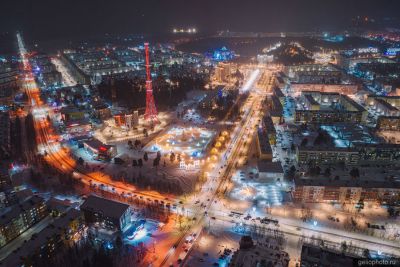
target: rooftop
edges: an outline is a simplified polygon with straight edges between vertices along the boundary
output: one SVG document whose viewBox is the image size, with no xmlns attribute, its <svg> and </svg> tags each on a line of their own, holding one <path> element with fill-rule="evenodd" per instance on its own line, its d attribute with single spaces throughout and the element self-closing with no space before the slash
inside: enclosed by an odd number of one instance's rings
<svg viewBox="0 0 400 267">
<path fill-rule="evenodd" d="M 257 163 L 257 165 L 259 172 L 279 173 L 283 173 L 283 169 L 281 163 L 279 162 L 274 162 L 263 160 L 259 160 Z"/>
<path fill-rule="evenodd" d="M 39 204 L 44 202 L 44 199 L 38 196 L 32 196 L 25 200 L 21 203 L 13 206 L 6 210 L 0 217 L 0 225 L 6 225 L 10 222 L 15 218 L 19 216 L 22 212 L 30 210 L 30 209 Z"/>
<path fill-rule="evenodd" d="M 97 212 L 102 214 L 107 217 L 119 219 L 126 211 L 129 207 L 129 205 L 119 202 L 98 197 L 94 195 L 90 195 L 81 206 L 80 208 L 81 210 L 85 210 L 93 212 Z"/>
<path fill-rule="evenodd" d="M 94 139 L 92 139 L 85 141 L 84 140 L 84 145 L 85 144 L 90 147 L 97 150 L 99 149 L 103 149 L 107 150 L 114 146 L 112 145 L 107 145 L 98 140 L 93 138 Z"/>
<path fill-rule="evenodd" d="M 343 169 L 338 166 L 334 165 L 330 167 L 331 171 L 331 175 L 328 177 L 323 174 L 311 177 L 303 177 L 295 180 L 295 186 L 320 186 L 343 187 L 351 187 L 374 188 L 389 188 L 400 189 L 400 177 L 397 170 L 389 170 L 382 168 L 372 167 L 368 167 L 364 168 L 360 167 L 358 168 L 360 177 L 356 178 L 351 177 L 349 168 Z M 325 172 L 322 169 L 321 173 Z"/>
</svg>

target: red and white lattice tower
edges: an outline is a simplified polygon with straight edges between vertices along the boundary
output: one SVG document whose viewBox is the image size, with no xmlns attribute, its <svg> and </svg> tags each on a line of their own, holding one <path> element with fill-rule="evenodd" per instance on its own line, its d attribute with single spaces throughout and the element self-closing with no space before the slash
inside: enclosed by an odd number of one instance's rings
<svg viewBox="0 0 400 267">
<path fill-rule="evenodd" d="M 157 112 L 156 106 L 154 100 L 152 85 L 152 80 L 151 78 L 149 52 L 149 45 L 148 43 L 144 43 L 145 48 L 146 66 L 146 107 L 145 114 L 144 116 L 146 121 L 153 123 L 158 123 Z"/>
</svg>

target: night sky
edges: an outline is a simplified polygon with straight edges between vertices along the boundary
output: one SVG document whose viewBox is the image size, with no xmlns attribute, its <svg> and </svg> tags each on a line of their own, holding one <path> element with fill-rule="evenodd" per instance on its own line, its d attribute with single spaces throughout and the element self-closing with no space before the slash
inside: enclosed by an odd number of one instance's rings
<svg viewBox="0 0 400 267">
<path fill-rule="evenodd" d="M 173 27 L 188 26 L 193 26 L 198 28 L 200 32 L 213 32 L 217 30 L 248 31 L 270 31 L 309 30 L 316 27 L 323 28 L 343 28 L 349 25 L 352 17 L 359 15 L 381 18 L 385 16 L 399 16 L 400 0 L 281 0 L 277 1 L 263 0 L 146 0 L 139 1 L 135 0 L 1 0 L 0 32 L 21 30 L 37 38 L 70 38 L 84 36 L 90 34 L 113 33 L 164 33 L 170 31 Z"/>
</svg>

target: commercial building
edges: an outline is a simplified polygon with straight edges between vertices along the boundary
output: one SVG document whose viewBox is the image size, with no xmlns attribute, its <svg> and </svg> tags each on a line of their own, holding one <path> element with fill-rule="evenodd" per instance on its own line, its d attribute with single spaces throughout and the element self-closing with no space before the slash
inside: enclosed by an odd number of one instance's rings
<svg viewBox="0 0 400 267">
<path fill-rule="evenodd" d="M 257 162 L 258 176 L 258 180 L 261 181 L 279 181 L 277 180 L 283 181 L 284 176 L 284 172 L 282 166 L 280 162 L 273 162 L 264 160 L 260 160 Z"/>
<path fill-rule="evenodd" d="M 93 113 L 95 116 L 96 117 L 102 120 L 103 120 L 107 119 L 111 117 L 111 110 L 107 104 L 101 102 L 97 102 L 92 105 L 93 109 Z"/>
<path fill-rule="evenodd" d="M 114 115 L 114 121 L 116 126 L 119 127 L 124 127 L 128 129 L 130 129 L 133 127 L 137 126 L 139 123 L 139 115 L 138 111 L 134 111 L 133 113 L 129 114 L 125 113 L 121 113 Z"/>
<path fill-rule="evenodd" d="M 357 123 L 361 123 L 365 122 L 368 113 L 367 110 L 350 98 L 348 96 L 336 93 L 324 93 L 312 91 L 302 93 L 302 103 L 299 103 L 295 111 L 295 122 L 300 123 L 341 123 L 346 122 Z"/>
<path fill-rule="evenodd" d="M 90 134 L 90 133 L 92 129 L 92 124 L 89 119 L 85 118 L 84 119 L 76 120 L 70 120 L 66 122 L 64 122 L 65 129 L 65 133 L 66 133 L 71 137 L 84 136 Z"/>
<path fill-rule="evenodd" d="M 283 251 L 274 239 L 265 240 L 265 242 L 259 241 L 255 244 L 250 236 L 242 236 L 240 243 L 240 248 L 236 251 L 234 253 L 230 262 L 228 266 L 233 267 L 244 267 L 265 266 L 284 267 L 288 266 L 289 262 L 289 256 L 287 252 Z"/>
<path fill-rule="evenodd" d="M 33 196 L 20 203 L 10 207 L 5 210 L 0 217 L 0 246 L 3 246 L 18 236 L 23 232 L 41 220 L 48 215 L 48 211 L 44 199 L 38 196 Z"/>
<path fill-rule="evenodd" d="M 114 145 L 107 145 L 98 140 L 93 138 L 94 139 L 86 140 L 83 144 L 85 149 L 94 159 L 103 160 L 109 160 L 117 155 L 117 147 Z"/>
<path fill-rule="evenodd" d="M 85 111 L 83 110 L 81 110 L 75 107 L 68 106 L 66 107 L 61 108 L 60 113 L 61 113 L 61 117 L 64 121 L 77 120 L 83 119 L 85 116 Z"/>
<path fill-rule="evenodd" d="M 108 229 L 122 231 L 131 224 L 131 210 L 129 205 L 111 200 L 106 199 L 91 195 L 85 201 L 80 208 L 84 215 L 86 223 L 94 223 L 98 224 L 102 227 Z"/>
<path fill-rule="evenodd" d="M 79 233 L 82 233 L 83 224 L 81 213 L 75 209 L 69 209 L 68 211 L 60 216 L 52 223 L 38 233 L 33 235 L 31 239 L 24 243 L 23 245 L 0 262 L 0 266 L 15 266 L 19 267 L 26 266 L 40 266 L 45 263 L 48 263 L 49 259 L 52 257 L 63 248 L 68 246 L 77 239 L 81 238 Z"/>
</svg>

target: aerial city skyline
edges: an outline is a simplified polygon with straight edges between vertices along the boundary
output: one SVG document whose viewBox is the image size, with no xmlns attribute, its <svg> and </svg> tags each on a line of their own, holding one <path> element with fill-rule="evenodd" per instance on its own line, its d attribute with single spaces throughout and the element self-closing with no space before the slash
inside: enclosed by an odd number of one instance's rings
<svg viewBox="0 0 400 267">
<path fill-rule="evenodd" d="M 400 266 L 400 32 L 399 3 L 390 0 L 344 1 L 192 1 L 100 1 L 24 1 L 0 3 L 5 15 L 0 17 L 0 266 L 28 266 L 147 266 L 229 267 Z"/>
</svg>

